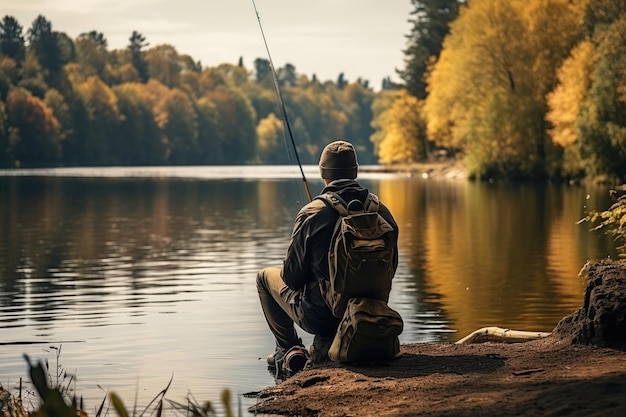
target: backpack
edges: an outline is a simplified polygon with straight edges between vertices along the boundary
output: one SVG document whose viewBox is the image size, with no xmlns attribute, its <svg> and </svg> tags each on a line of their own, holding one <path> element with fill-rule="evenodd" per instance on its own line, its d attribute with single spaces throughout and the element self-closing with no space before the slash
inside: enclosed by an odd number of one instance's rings
<svg viewBox="0 0 626 417">
<path fill-rule="evenodd" d="M 347 203 L 336 193 L 328 192 L 316 197 L 325 201 L 340 214 L 334 229 L 328 254 L 329 272 L 329 281 L 321 280 L 320 285 L 321 292 L 332 312 L 338 318 L 343 318 L 349 299 L 356 297 L 366 297 L 388 302 L 392 279 L 394 274 L 393 263 L 396 249 L 394 232 L 392 226 L 378 213 L 379 201 L 376 195 L 370 193 L 363 204 L 358 199 Z"/>
<path fill-rule="evenodd" d="M 403 332 L 403 322 L 399 313 L 389 307 L 385 301 L 369 298 L 351 298 L 348 303 L 346 310 L 328 352 L 328 356 L 331 360 L 356 364 L 363 364 L 371 362 L 389 362 L 398 357 L 400 352 L 399 334 Z"/>
</svg>

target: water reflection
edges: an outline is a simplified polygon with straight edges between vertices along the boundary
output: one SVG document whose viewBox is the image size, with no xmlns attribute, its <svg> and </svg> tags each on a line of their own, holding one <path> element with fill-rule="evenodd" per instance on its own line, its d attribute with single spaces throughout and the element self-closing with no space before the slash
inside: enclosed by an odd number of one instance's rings
<svg viewBox="0 0 626 417">
<path fill-rule="evenodd" d="M 574 224 L 584 215 L 587 204 L 595 204 L 592 208 L 607 207 L 606 191 L 548 185 L 468 183 L 462 182 L 442 182 L 435 185 L 419 180 L 409 181 L 388 181 L 381 183 L 381 198 L 389 204 L 399 223 L 403 225 L 400 246 L 406 252 L 415 285 L 426 295 L 424 301 L 442 309 L 456 333 L 451 340 L 484 326 L 499 326 L 520 329 L 550 331 L 560 318 L 580 305 L 584 282 L 576 275 L 586 260 L 605 257 L 609 254 L 607 240 L 590 234 L 587 227 Z M 587 193 L 594 192 L 593 200 Z"/>
<path fill-rule="evenodd" d="M 64 342 L 64 361 L 80 375 L 78 391 L 94 403 L 101 401 L 101 386 L 110 386 L 127 393 L 130 404 L 139 385 L 139 398 L 151 399 L 176 374 L 170 393 L 180 399 L 191 389 L 196 398 L 216 399 L 224 386 L 240 393 L 262 388 L 274 382 L 259 359 L 274 348 L 258 303 L 254 279 L 259 268 L 282 263 L 294 217 L 304 198 L 299 178 L 268 168 L 251 170 L 262 177 L 219 175 L 207 167 L 194 177 L 188 169 L 176 175 L 121 175 L 119 170 L 99 169 L 94 179 L 85 171 L 71 170 L 72 175 L 0 176 L 0 325 L 4 342 L 25 341 Z M 607 190 L 548 185 L 488 184 L 370 175 L 362 181 L 389 206 L 401 228 L 400 240 L 401 260 L 390 302 L 406 319 L 402 342 L 453 341 L 480 327 L 494 325 L 526 330 L 551 330 L 558 320 L 580 305 L 583 284 L 576 274 L 586 259 L 606 257 L 609 239 L 588 233 L 588 227 L 574 225 L 587 209 L 608 207 Z M 14 382 L 25 376 L 22 351 L 39 358 L 43 349 L 35 347 L 0 346 L 0 375 Z M 312 192 L 321 190 L 321 182 L 312 179 Z"/>
</svg>

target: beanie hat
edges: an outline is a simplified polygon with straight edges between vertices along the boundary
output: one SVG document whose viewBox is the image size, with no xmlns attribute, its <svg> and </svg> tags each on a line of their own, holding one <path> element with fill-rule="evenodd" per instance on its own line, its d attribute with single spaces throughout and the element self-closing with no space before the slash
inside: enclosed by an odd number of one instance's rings
<svg viewBox="0 0 626 417">
<path fill-rule="evenodd" d="M 355 150 L 352 144 L 348 142 L 339 140 L 331 143 L 326 146 L 322 152 L 319 163 L 320 173 L 322 178 L 331 180 L 340 179 L 355 179 L 357 176 L 358 166 L 356 154 Z"/>
</svg>

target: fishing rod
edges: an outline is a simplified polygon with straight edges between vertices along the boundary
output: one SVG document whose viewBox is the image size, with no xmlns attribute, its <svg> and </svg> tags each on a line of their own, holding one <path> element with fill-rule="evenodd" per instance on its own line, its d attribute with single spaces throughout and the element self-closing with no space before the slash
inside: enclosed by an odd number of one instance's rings
<svg viewBox="0 0 626 417">
<path fill-rule="evenodd" d="M 279 107 L 282 113 L 283 119 L 287 129 L 291 142 L 292 147 L 299 167 L 305 189 L 309 202 L 312 201 L 312 198 L 308 183 L 305 175 L 303 169 L 295 143 L 290 123 L 289 122 L 288 116 L 280 90 L 277 76 L 263 29 L 259 13 L 256 6 L 255 0 L 252 0 L 253 6 L 255 11 L 267 54 L 275 92 Z M 283 135 L 285 138 L 285 142 L 287 142 L 284 130 L 283 128 Z"/>
</svg>

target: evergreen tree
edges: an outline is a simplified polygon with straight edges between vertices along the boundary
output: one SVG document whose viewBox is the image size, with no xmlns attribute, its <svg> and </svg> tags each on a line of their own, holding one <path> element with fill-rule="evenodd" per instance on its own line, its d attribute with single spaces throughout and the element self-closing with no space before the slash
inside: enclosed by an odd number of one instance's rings
<svg viewBox="0 0 626 417">
<path fill-rule="evenodd" d="M 390 77 L 387 77 L 382 80 L 382 85 L 381 83 L 382 90 L 395 90 L 400 89 L 401 85 L 392 81 Z"/>
<path fill-rule="evenodd" d="M 270 72 L 270 64 L 269 60 L 261 58 L 257 58 L 254 62 L 256 78 L 256 83 L 261 83 Z"/>
<path fill-rule="evenodd" d="M 23 35 L 23 28 L 14 17 L 6 15 L 0 23 L 0 54 L 12 58 L 18 63 L 24 62 L 25 54 L 25 41 Z"/>
<path fill-rule="evenodd" d="M 345 80 L 345 77 L 343 72 L 341 72 L 338 77 L 337 82 L 337 88 L 340 90 L 342 90 L 347 86 L 348 82 L 349 81 Z"/>
<path fill-rule="evenodd" d="M 297 78 L 295 66 L 292 64 L 288 63 L 283 67 L 277 70 L 278 81 L 281 86 L 293 86 L 297 85 Z"/>
<path fill-rule="evenodd" d="M 130 40 L 129 49 L 131 53 L 131 60 L 132 64 L 136 70 L 142 82 L 146 83 L 149 78 L 148 64 L 145 58 L 144 48 L 149 45 L 146 41 L 145 37 L 136 31 L 133 32 L 129 40 Z"/>
<path fill-rule="evenodd" d="M 442 48 L 443 40 L 449 31 L 449 25 L 458 16 L 460 0 L 410 0 L 415 9 L 410 13 L 415 17 L 409 21 L 414 25 L 408 37 L 408 48 L 404 50 L 405 58 L 405 69 L 397 71 L 411 94 L 421 99 L 426 97 L 426 83 L 425 76 L 428 70 L 429 63 L 433 57 L 437 58 Z"/>
<path fill-rule="evenodd" d="M 53 32 L 51 22 L 47 20 L 44 16 L 40 15 L 33 21 L 31 28 L 28 31 L 28 35 L 29 47 L 36 57 L 40 65 L 47 70 L 53 75 L 57 73 L 61 70 L 63 63 L 62 59 L 64 54 L 59 45 L 57 33 Z"/>
</svg>

